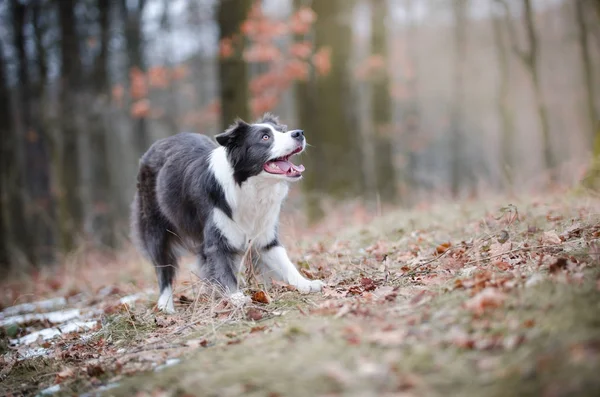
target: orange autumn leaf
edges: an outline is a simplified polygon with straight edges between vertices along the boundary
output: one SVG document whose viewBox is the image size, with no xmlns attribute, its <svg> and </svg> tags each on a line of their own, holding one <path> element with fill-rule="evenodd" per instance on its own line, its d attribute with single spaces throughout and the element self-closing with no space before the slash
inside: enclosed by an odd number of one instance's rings
<svg viewBox="0 0 600 397">
<path fill-rule="evenodd" d="M 267 43 L 258 43 L 253 45 L 244 51 L 243 57 L 246 62 L 271 62 L 279 60 L 281 57 L 281 53 L 277 47 L 271 44 Z"/>
<path fill-rule="evenodd" d="M 171 71 L 171 77 L 174 81 L 178 81 L 183 79 L 187 77 L 189 73 L 189 68 L 185 65 L 182 65 L 184 64 L 173 67 Z"/>
<path fill-rule="evenodd" d="M 124 91 L 125 91 L 122 85 L 118 84 L 112 87 L 112 95 L 113 101 L 119 105 L 121 106 L 124 95 Z"/>
<path fill-rule="evenodd" d="M 278 102 L 278 97 L 273 94 L 266 94 L 256 98 L 251 99 L 250 103 L 250 107 L 253 115 L 257 116 L 266 112 L 273 110 L 276 106 Z"/>
<path fill-rule="evenodd" d="M 312 60 L 314 66 L 318 74 L 322 76 L 326 75 L 330 72 L 331 68 L 331 47 L 323 47 L 313 55 Z"/>
<path fill-rule="evenodd" d="M 219 54 L 220 58 L 225 59 L 231 58 L 235 52 L 231 38 L 224 38 L 220 40 L 219 47 Z"/>
<path fill-rule="evenodd" d="M 271 302 L 271 298 L 267 292 L 261 290 L 254 293 L 253 294 L 251 298 L 253 302 L 268 304 Z"/>
<path fill-rule="evenodd" d="M 133 103 L 131 107 L 130 112 L 131 116 L 135 118 L 142 118 L 148 116 L 150 112 L 150 101 L 146 99 L 142 99 Z"/>
<path fill-rule="evenodd" d="M 250 92 L 254 95 L 259 95 L 263 92 L 270 88 L 278 85 L 278 81 L 280 77 L 277 72 L 273 71 L 269 71 L 258 76 L 252 79 L 249 85 Z"/>
<path fill-rule="evenodd" d="M 146 97 L 148 92 L 145 75 L 143 71 L 136 67 L 135 67 L 130 70 L 130 75 L 131 85 L 130 89 L 132 98 L 138 100 L 136 99 L 141 99 Z"/>
<path fill-rule="evenodd" d="M 436 253 L 438 254 L 442 254 L 448 250 L 451 246 L 452 245 L 450 242 L 446 242 L 441 244 L 436 247 Z"/>
<path fill-rule="evenodd" d="M 295 43 L 289 47 L 289 54 L 298 58 L 305 59 L 309 58 L 312 52 L 312 43 L 308 41 L 304 41 L 302 42 Z"/>
<path fill-rule="evenodd" d="M 302 61 L 298 60 L 291 60 L 286 64 L 285 69 L 285 76 L 294 80 L 300 80 L 304 81 L 308 80 L 309 74 L 309 69 L 308 64 Z"/>
<path fill-rule="evenodd" d="M 312 26 L 316 19 L 316 14 L 311 8 L 307 7 L 303 7 L 291 16 L 289 23 L 290 30 L 295 34 L 301 35 L 309 32 Z"/>
<path fill-rule="evenodd" d="M 486 310 L 491 309 L 497 308 L 503 305 L 503 304 L 506 299 L 506 295 L 497 289 L 495 288 L 488 287 L 479 292 L 465 303 L 465 307 L 476 314 L 479 315 L 483 314 Z"/>
<path fill-rule="evenodd" d="M 169 85 L 169 80 L 170 78 L 168 69 L 162 66 L 156 66 L 148 69 L 148 77 L 149 83 L 151 87 L 160 88 L 167 88 Z"/>
</svg>

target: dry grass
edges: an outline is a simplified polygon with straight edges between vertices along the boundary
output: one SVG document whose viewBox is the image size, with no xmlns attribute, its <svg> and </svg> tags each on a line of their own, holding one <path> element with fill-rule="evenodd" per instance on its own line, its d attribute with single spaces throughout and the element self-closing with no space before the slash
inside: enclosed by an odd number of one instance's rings
<svg viewBox="0 0 600 397">
<path fill-rule="evenodd" d="M 325 222 L 310 228 L 299 218 L 284 218 L 283 237 L 293 260 L 307 276 L 326 280 L 328 286 L 324 293 L 304 296 L 281 285 L 270 290 L 270 304 L 256 303 L 237 310 L 201 284 L 184 265 L 175 291 L 177 315 L 167 316 L 154 311 L 155 296 L 143 298 L 134 305 L 120 305 L 118 297 L 155 287 L 151 266 L 128 253 L 99 270 L 97 261 L 86 267 L 65 269 L 35 279 L 40 285 L 55 277 L 67 277 L 57 289 L 11 280 L 12 293 L 4 292 L 3 304 L 15 301 L 14 291 L 27 291 L 39 298 L 68 293 L 79 284 L 85 292 L 78 305 L 101 308 L 101 326 L 93 338 L 84 343 L 73 335 L 53 344 L 51 359 L 35 367 L 36 385 L 26 390 L 38 390 L 59 382 L 65 395 L 115 383 L 120 385 L 106 394 L 127 396 L 163 393 L 167 395 L 378 395 L 404 393 L 415 395 L 459 394 L 464 395 L 587 395 L 600 390 L 594 371 L 600 370 L 600 265 L 600 201 L 590 197 L 551 196 L 538 199 L 476 201 L 427 206 L 411 211 L 395 210 L 375 218 L 356 204 L 337 211 Z M 17 390 L 27 372 L 22 361 L 8 372 L 0 387 Z M 55 376 L 63 366 L 82 368 L 64 379 Z M 156 366 L 176 357 L 185 362 L 156 372 Z M 86 369 L 92 364 L 103 368 L 100 375 Z M 248 295 L 261 287 L 250 283 Z"/>
</svg>

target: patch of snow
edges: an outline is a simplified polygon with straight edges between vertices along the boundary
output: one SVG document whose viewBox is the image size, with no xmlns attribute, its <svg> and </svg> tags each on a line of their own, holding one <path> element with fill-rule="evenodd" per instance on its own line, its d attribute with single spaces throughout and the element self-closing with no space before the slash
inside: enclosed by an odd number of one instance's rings
<svg viewBox="0 0 600 397">
<path fill-rule="evenodd" d="M 536 285 L 544 281 L 545 279 L 544 275 L 543 275 L 539 273 L 535 273 L 526 281 L 525 286 L 527 287 L 531 287 Z"/>
<path fill-rule="evenodd" d="M 33 313 L 13 316 L 0 320 L 0 326 L 4 326 L 10 324 L 19 324 L 35 320 L 46 320 L 52 323 L 60 323 L 74 319 L 81 316 L 81 313 L 79 309 L 67 309 L 69 310 L 64 310 L 46 313 Z"/>
<path fill-rule="evenodd" d="M 10 342 L 14 345 L 25 345 L 33 343 L 41 337 L 44 340 L 48 340 L 53 338 L 58 335 L 83 330 L 88 330 L 92 329 L 97 325 L 97 321 L 90 321 L 86 322 L 80 321 L 72 321 L 56 327 L 49 328 L 34 332 L 17 339 L 11 339 Z"/>
<path fill-rule="evenodd" d="M 145 295 L 144 293 L 138 293 L 134 294 L 126 296 L 123 297 L 119 300 L 121 304 L 129 304 L 133 303 L 142 298 L 146 296 Z"/>
<path fill-rule="evenodd" d="M 105 385 L 98 388 L 95 391 L 87 393 L 80 395 L 80 397 L 94 397 L 99 396 L 105 391 L 113 389 L 119 386 L 119 383 L 112 383 Z"/>
<path fill-rule="evenodd" d="M 461 269 L 460 273 L 462 276 L 469 277 L 479 268 L 476 266 L 472 266 L 470 267 L 469 267 Z"/>
<path fill-rule="evenodd" d="M 154 370 L 156 372 L 160 371 L 168 367 L 178 364 L 181 360 L 177 358 L 170 358 L 172 359 L 167 359 L 165 363 L 156 367 Z"/>
<path fill-rule="evenodd" d="M 31 348 L 23 350 L 18 352 L 19 356 L 19 360 L 21 360 L 33 358 L 47 354 L 50 351 L 46 348 L 41 347 L 37 347 L 35 348 Z"/>
<path fill-rule="evenodd" d="M 65 306 L 68 303 L 64 297 L 59 297 L 46 300 L 35 302 L 29 303 L 25 303 L 9 307 L 4 309 L 0 314 L 1 317 L 6 316 L 13 316 L 19 314 L 35 312 L 35 311 L 42 310 L 42 311 L 54 309 Z"/>
<path fill-rule="evenodd" d="M 58 392 L 59 391 L 60 391 L 61 386 L 60 384 L 56 384 L 56 385 L 51 386 L 41 391 L 39 395 L 50 395 Z"/>
</svg>

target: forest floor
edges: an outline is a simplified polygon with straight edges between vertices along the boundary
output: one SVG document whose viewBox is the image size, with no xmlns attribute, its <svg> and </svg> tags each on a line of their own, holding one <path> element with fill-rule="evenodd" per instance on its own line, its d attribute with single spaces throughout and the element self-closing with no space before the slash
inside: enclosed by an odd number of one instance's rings
<svg viewBox="0 0 600 397">
<path fill-rule="evenodd" d="M 292 259 L 308 277 L 324 279 L 327 286 L 322 294 L 302 295 L 282 284 L 265 292 L 258 286 L 248 288 L 255 302 L 240 310 L 200 291 L 200 284 L 184 266 L 175 292 L 177 315 L 165 315 L 154 311 L 156 296 L 152 267 L 130 254 L 108 260 L 83 254 L 69 259 L 60 269 L 0 282 L 0 395 L 231 396 L 333 396 L 426 395 L 497 396 L 538 395 L 549 396 L 600 395 L 600 198 L 557 196 L 537 198 L 459 202 L 389 212 L 369 220 L 358 211 L 339 215 L 318 227 L 299 231 L 290 220 L 282 227 Z"/>
</svg>

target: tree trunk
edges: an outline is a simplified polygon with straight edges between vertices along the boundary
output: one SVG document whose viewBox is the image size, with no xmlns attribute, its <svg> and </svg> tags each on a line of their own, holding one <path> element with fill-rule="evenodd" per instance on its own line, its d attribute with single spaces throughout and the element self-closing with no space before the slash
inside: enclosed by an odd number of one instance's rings
<svg viewBox="0 0 600 397">
<path fill-rule="evenodd" d="M 78 136 L 79 132 L 76 125 L 77 103 L 81 80 L 81 64 L 78 38 L 76 28 L 76 19 L 74 11 L 76 0 L 57 0 L 59 8 L 59 20 L 61 32 L 61 59 L 60 118 L 62 136 L 60 138 L 60 148 L 55 154 L 58 166 L 57 175 L 59 191 L 59 225 L 62 251 L 67 252 L 73 250 L 82 231 L 83 211 L 80 190 L 80 178 Z"/>
<path fill-rule="evenodd" d="M 15 119 L 18 123 L 8 130 L 12 132 L 8 146 L 12 152 L 8 156 L 14 159 L 7 170 L 10 180 L 7 189 L 9 196 L 11 218 L 11 233 L 15 233 L 14 237 L 15 247 L 29 264 L 35 263 L 36 259 L 32 249 L 34 239 L 28 230 L 29 212 L 29 202 L 25 200 L 28 185 L 27 180 L 27 172 L 24 172 L 26 163 L 22 155 L 26 135 L 31 125 L 30 108 L 30 89 L 26 50 L 25 29 L 26 13 L 27 7 L 16 0 L 13 0 L 11 4 L 14 46 L 18 63 L 17 76 L 19 83 L 17 94 L 18 113 Z M 7 117 L 10 123 L 10 109 L 9 107 Z M 9 105 L 8 99 L 6 105 Z"/>
<path fill-rule="evenodd" d="M 527 71 L 531 78 L 540 126 L 542 134 L 543 156 L 546 169 L 549 171 L 551 184 L 557 181 L 556 159 L 553 152 L 551 144 L 551 139 L 547 108 L 544 100 L 542 91 L 538 65 L 539 55 L 539 46 L 536 31 L 531 0 L 523 0 L 523 19 L 526 31 L 527 41 L 526 39 L 527 47 L 524 51 L 519 48 L 516 33 L 512 26 L 510 10 L 505 0 L 496 0 L 505 9 L 505 20 L 511 43 L 513 50 Z"/>
<path fill-rule="evenodd" d="M 100 49 L 97 59 L 95 60 L 94 81 L 93 91 L 90 99 L 92 103 L 88 118 L 90 150 L 90 166 L 92 170 L 91 196 L 93 201 L 92 206 L 92 228 L 97 245 L 106 248 L 115 248 L 116 244 L 115 229 L 114 206 L 112 205 L 114 194 L 109 164 L 110 160 L 108 154 L 107 131 L 104 119 L 104 112 L 106 111 L 109 86 L 108 77 L 108 46 L 110 38 L 110 29 L 109 17 L 111 10 L 112 0 L 97 0 L 97 6 L 99 13 L 100 37 L 99 43 Z"/>
<path fill-rule="evenodd" d="M 315 41 L 317 49 L 324 48 L 330 51 L 330 69 L 327 74 L 316 76 L 314 103 L 314 113 L 310 116 L 313 120 L 313 131 L 306 136 L 312 146 L 307 153 L 306 163 L 308 164 L 304 188 L 311 192 L 325 193 L 338 197 L 361 194 L 362 180 L 360 152 L 358 145 L 360 141 L 358 128 L 352 123 L 352 115 L 355 111 L 353 104 L 346 101 L 351 97 L 351 76 L 348 68 L 351 51 L 352 31 L 350 13 L 353 1 L 331 0 L 314 2 L 313 8 L 318 17 L 315 26 Z"/>
<path fill-rule="evenodd" d="M 457 198 L 460 192 L 462 167 L 463 166 L 462 151 L 463 140 L 462 136 L 464 103 L 464 77 L 466 49 L 467 0 L 457 0 L 453 3 L 454 19 L 455 19 L 454 32 L 455 55 L 454 62 L 454 89 L 453 102 L 451 112 L 451 122 L 450 151 L 451 155 L 450 182 L 451 193 L 454 198 Z"/>
<path fill-rule="evenodd" d="M 146 67 L 143 54 L 144 40 L 142 29 L 142 15 L 146 4 L 146 0 L 137 0 L 137 8 L 131 9 L 127 6 L 128 0 L 121 0 L 120 4 L 123 21 L 125 28 L 125 36 L 127 52 L 128 71 L 138 70 L 142 72 L 146 72 Z M 147 118 L 143 116 L 133 119 L 134 126 L 133 131 L 133 143 L 136 151 L 136 155 L 141 157 L 151 144 L 150 139 Z"/>
<path fill-rule="evenodd" d="M 592 62 L 588 44 L 588 31 L 585 19 L 585 11 L 584 6 L 585 0 L 575 0 L 576 16 L 576 22 L 578 29 L 578 41 L 581 53 L 581 60 L 583 76 L 584 89 L 586 93 L 586 101 L 587 109 L 590 125 L 590 131 L 588 141 L 593 144 L 596 127 L 599 121 L 596 109 L 596 104 L 594 88 L 594 79 Z"/>
<path fill-rule="evenodd" d="M 510 65 L 506 41 L 502 26 L 501 18 L 492 15 L 493 33 L 499 72 L 499 78 L 497 100 L 498 113 L 501 123 L 501 159 L 506 188 L 512 192 L 514 181 L 514 167 L 513 150 L 515 130 L 514 125 L 514 118 L 510 102 Z"/>
<path fill-rule="evenodd" d="M 392 103 L 389 90 L 390 86 L 390 78 L 388 70 L 388 48 L 386 22 L 386 18 L 389 13 L 386 0 L 371 0 L 372 17 L 371 30 L 371 58 L 381 58 L 383 64 L 382 68 L 378 70 L 376 75 L 371 77 L 371 117 L 372 127 L 374 131 L 376 157 L 375 166 L 377 181 L 376 180 L 377 191 L 384 202 L 393 202 L 396 197 L 397 187 L 396 172 L 393 159 L 394 152 L 393 143 L 390 137 L 390 129 L 392 125 Z"/>
<path fill-rule="evenodd" d="M 9 91 L 5 67 L 5 60 L 3 52 L 4 47 L 4 43 L 0 42 L 0 269 L 4 275 L 10 267 L 11 260 L 10 250 L 11 240 L 15 240 L 16 236 L 12 233 L 10 228 L 11 224 L 10 220 L 14 218 L 17 214 L 11 213 L 13 194 L 10 192 L 15 190 L 11 178 L 13 172 L 18 169 L 14 154 L 14 146 L 15 136 L 11 120 L 11 115 Z M 12 235 L 12 239 L 8 237 Z"/>
<path fill-rule="evenodd" d="M 55 246 L 55 228 L 54 201 L 51 191 L 51 170 L 49 146 L 50 140 L 45 114 L 46 98 L 45 88 L 47 83 L 47 59 L 46 52 L 43 42 L 43 31 L 40 20 L 43 11 L 41 2 L 34 2 L 31 9 L 32 15 L 33 39 L 36 51 L 35 62 L 38 80 L 31 83 L 29 90 L 31 94 L 29 99 L 30 113 L 30 126 L 28 126 L 25 142 L 26 174 L 28 197 L 32 207 L 30 215 L 30 226 L 35 243 L 36 264 L 48 264 L 54 262 Z"/>
<path fill-rule="evenodd" d="M 404 141 L 408 149 L 406 153 L 407 159 L 405 182 L 408 188 L 406 194 L 411 196 L 406 198 L 414 201 L 414 192 L 417 185 L 416 175 L 418 166 L 418 158 L 415 147 L 418 145 L 420 126 L 420 117 L 417 66 L 418 58 L 417 30 L 418 28 L 415 13 L 415 8 L 416 0 L 407 0 L 406 5 L 407 15 L 410 20 L 406 29 L 406 61 L 412 70 L 407 77 L 405 82 L 408 100 L 405 103 L 403 122 L 406 139 Z"/>
<path fill-rule="evenodd" d="M 296 81 L 295 88 L 295 110 L 299 128 L 302 128 L 307 136 L 307 142 L 312 145 L 308 149 L 308 153 L 314 155 L 320 148 L 312 146 L 313 136 L 316 129 L 314 117 L 317 110 L 315 106 L 316 102 L 316 90 L 313 70 L 311 70 L 312 77 L 305 81 L 300 80 Z M 312 221 L 319 219 L 324 215 L 320 204 L 320 196 L 316 191 L 307 190 L 305 195 L 306 203 L 307 217 Z M 308 2 L 305 0 L 294 0 L 294 10 L 298 10 Z M 304 35 L 296 35 L 294 39 L 298 42 L 303 42 L 310 39 Z M 317 165 L 317 161 L 322 157 L 318 155 L 313 157 L 314 159 L 313 166 Z"/>
<path fill-rule="evenodd" d="M 593 149 L 591 165 L 582 181 L 583 186 L 597 191 L 600 190 L 600 121 L 596 112 L 594 90 L 594 79 L 590 54 L 587 39 L 587 27 L 585 23 L 585 11 L 583 8 L 583 1 L 577 0 L 576 5 L 576 15 L 579 32 L 579 41 L 581 53 L 585 87 L 587 95 L 587 105 L 591 123 L 595 132 L 592 139 Z M 596 0 L 594 6 L 597 14 L 596 22 L 600 21 L 600 0 Z"/>
<path fill-rule="evenodd" d="M 242 56 L 244 45 L 244 37 L 240 35 L 239 28 L 242 23 L 247 17 L 253 3 L 253 0 L 236 0 L 234 5 L 224 1 L 220 1 L 218 7 L 218 21 L 220 30 L 219 39 L 234 39 L 236 51 L 232 56 L 219 59 L 219 74 L 222 128 L 225 129 L 238 117 L 247 121 L 250 120 L 248 82 L 248 67 Z"/>
</svg>

